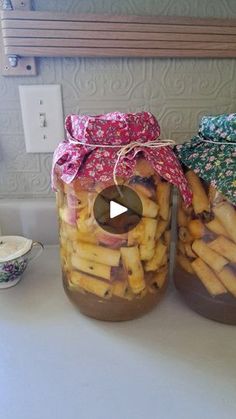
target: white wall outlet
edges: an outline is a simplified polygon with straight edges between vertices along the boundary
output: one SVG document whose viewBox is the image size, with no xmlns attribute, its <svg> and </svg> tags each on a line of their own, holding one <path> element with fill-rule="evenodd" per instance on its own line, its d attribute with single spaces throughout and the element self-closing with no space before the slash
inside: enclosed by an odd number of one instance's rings
<svg viewBox="0 0 236 419">
<path fill-rule="evenodd" d="M 23 123 L 26 149 L 27 153 L 38 153 L 53 152 L 58 144 L 64 137 L 64 127 L 61 91 L 61 85 L 51 84 L 53 85 L 23 85 L 19 86 L 20 99 L 21 105 Z"/>
</svg>

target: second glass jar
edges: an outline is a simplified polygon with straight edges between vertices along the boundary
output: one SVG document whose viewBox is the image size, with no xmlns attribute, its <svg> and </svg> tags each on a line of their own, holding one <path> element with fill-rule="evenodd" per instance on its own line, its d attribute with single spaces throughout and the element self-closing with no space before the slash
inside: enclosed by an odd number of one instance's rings
<svg viewBox="0 0 236 419">
<path fill-rule="evenodd" d="M 178 232 L 177 255 L 175 275 L 175 283 L 177 288 L 191 307 L 199 313 L 211 319 L 230 324 L 236 324 L 236 207 L 214 187 L 200 178 L 193 171 L 189 170 L 186 175 L 193 194 L 193 205 L 187 208 L 179 198 L 178 211 Z"/>
</svg>

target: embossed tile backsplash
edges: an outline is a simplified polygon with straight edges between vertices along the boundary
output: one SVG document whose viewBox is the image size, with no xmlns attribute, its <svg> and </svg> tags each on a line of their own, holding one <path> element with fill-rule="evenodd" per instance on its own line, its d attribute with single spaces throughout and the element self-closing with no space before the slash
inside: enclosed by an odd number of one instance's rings
<svg viewBox="0 0 236 419">
<path fill-rule="evenodd" d="M 205 114 L 236 111 L 236 59 L 230 59 L 106 59 L 90 58 L 82 59 L 49 59 L 37 60 L 38 77 L 0 78 L 0 198 L 11 197 L 51 197 L 50 182 L 51 154 L 26 154 L 18 92 L 18 84 L 60 83 L 62 86 L 64 114 L 78 112 L 94 114 L 117 110 L 122 111 L 133 111 L 148 110 L 154 113 L 160 122 L 162 130 L 162 137 L 172 138 L 179 142 L 189 138 L 196 131 L 200 117 Z M 236 17 L 236 0 L 230 0 L 123 0 L 119 1 L 105 0 L 59 0 L 35 0 L 33 4 L 35 9 L 42 10 L 70 11 L 127 14 L 183 15 L 205 17 Z"/>
</svg>

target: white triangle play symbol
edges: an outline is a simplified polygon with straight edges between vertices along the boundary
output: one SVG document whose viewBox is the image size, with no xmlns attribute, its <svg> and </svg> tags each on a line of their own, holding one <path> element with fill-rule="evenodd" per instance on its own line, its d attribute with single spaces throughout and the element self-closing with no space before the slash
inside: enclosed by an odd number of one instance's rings
<svg viewBox="0 0 236 419">
<path fill-rule="evenodd" d="M 114 201 L 110 201 L 110 218 L 113 218 L 118 216 L 128 211 L 128 208 L 124 207 L 123 205 L 119 204 L 118 203 Z"/>
</svg>

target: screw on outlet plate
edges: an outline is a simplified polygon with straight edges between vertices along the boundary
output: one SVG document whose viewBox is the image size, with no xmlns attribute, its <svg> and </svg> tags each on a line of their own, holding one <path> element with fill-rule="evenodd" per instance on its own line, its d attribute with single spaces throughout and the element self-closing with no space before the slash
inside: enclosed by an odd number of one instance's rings
<svg viewBox="0 0 236 419">
<path fill-rule="evenodd" d="M 3 0 L 3 2 L 2 6 L 3 10 L 13 10 L 12 4 L 10 0 Z"/>
<path fill-rule="evenodd" d="M 8 55 L 8 57 L 9 63 L 11 67 L 17 67 L 18 62 L 18 58 L 20 58 L 16 55 Z"/>
</svg>

